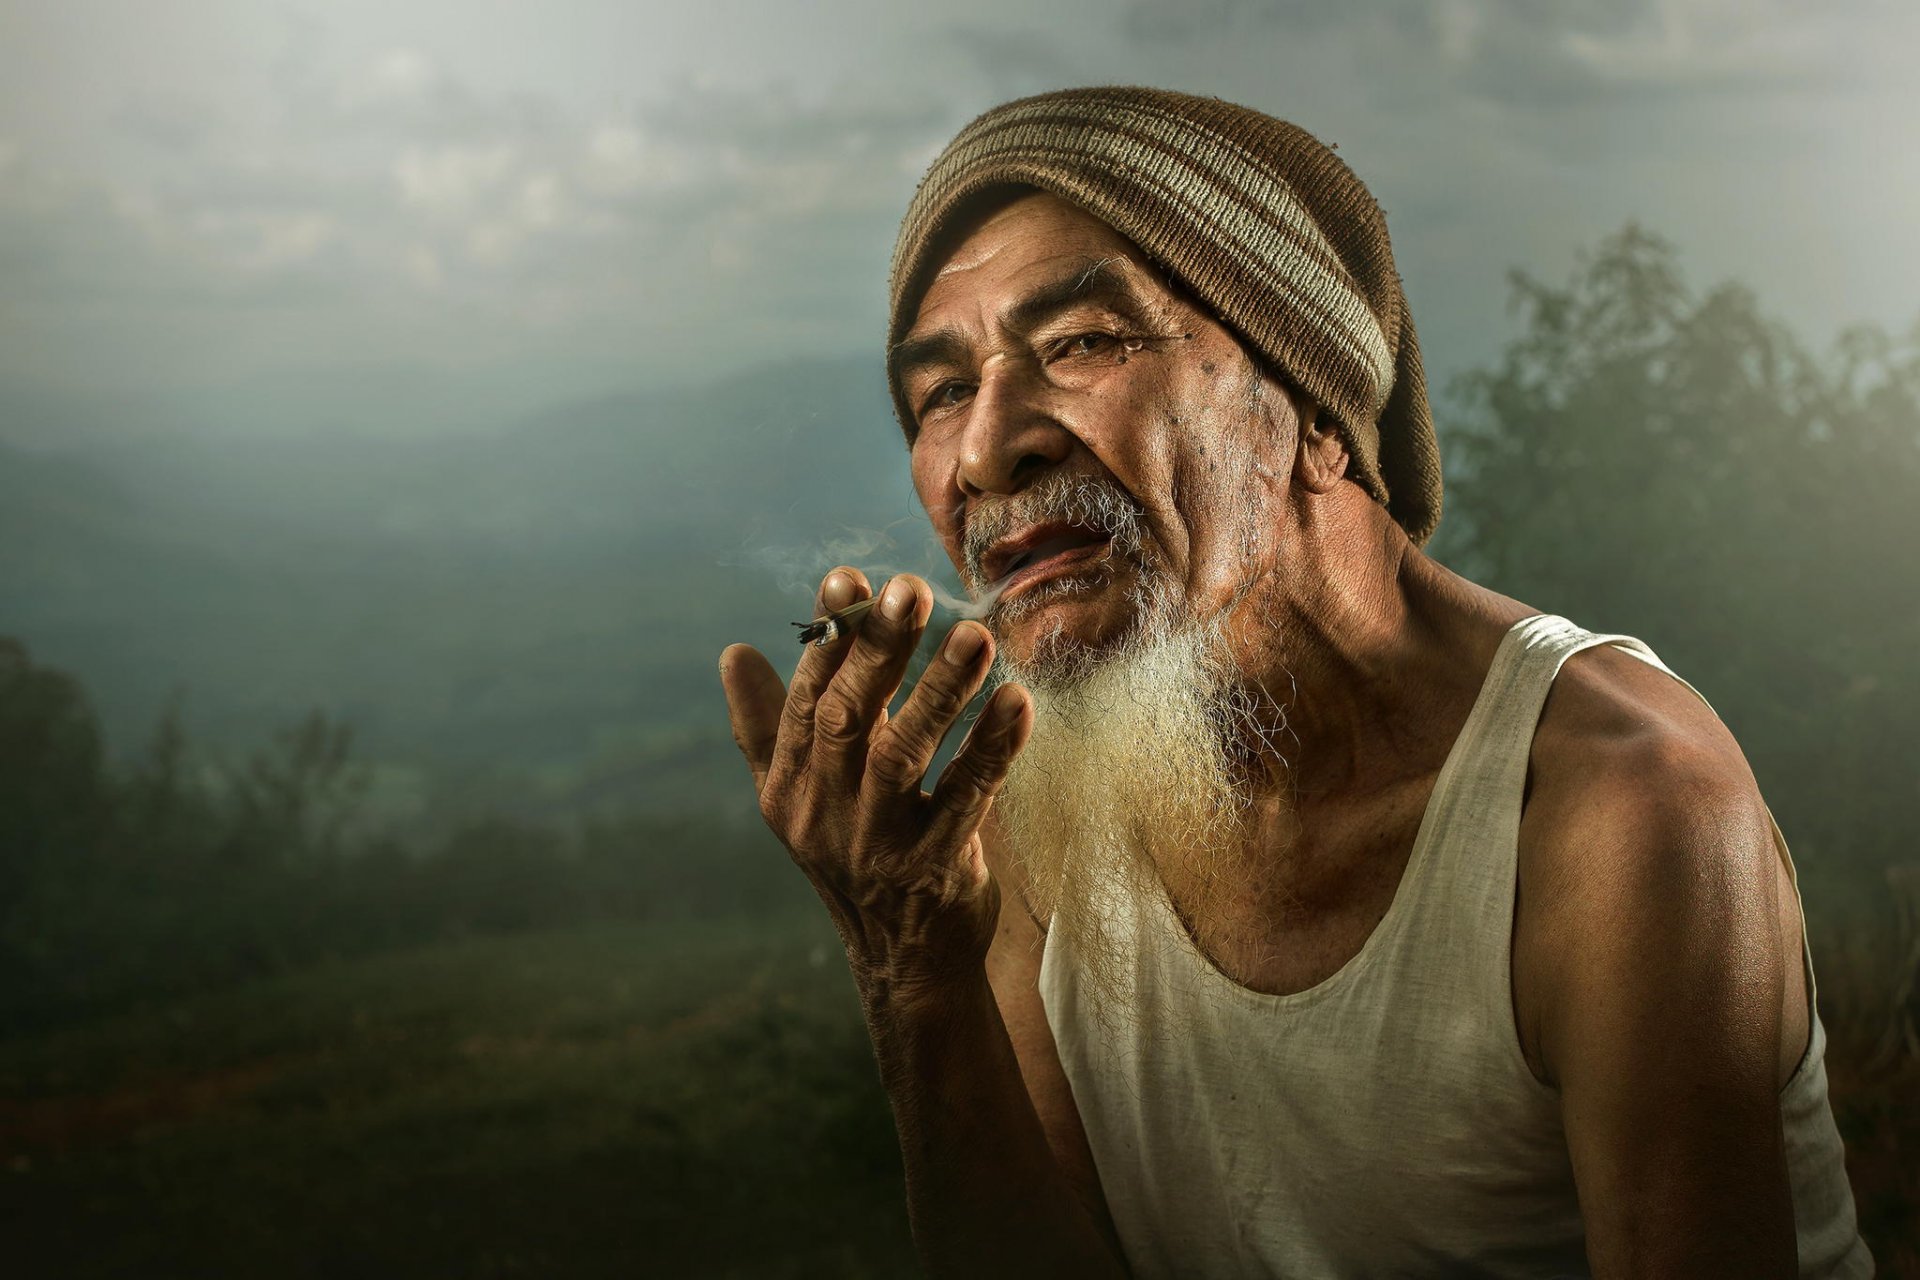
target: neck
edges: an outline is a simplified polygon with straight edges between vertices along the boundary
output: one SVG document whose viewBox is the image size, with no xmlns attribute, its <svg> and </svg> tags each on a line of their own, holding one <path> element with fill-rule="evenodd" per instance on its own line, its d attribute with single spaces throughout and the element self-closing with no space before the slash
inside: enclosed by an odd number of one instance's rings
<svg viewBox="0 0 1920 1280">
<path fill-rule="evenodd" d="M 1308 505 L 1294 524 L 1283 565 L 1238 611 L 1247 622 L 1234 639 L 1241 666 L 1285 714 L 1284 767 L 1263 771 L 1278 803 L 1307 803 L 1361 793 L 1438 764 L 1459 725 L 1449 712 L 1464 701 L 1469 706 L 1483 669 L 1463 658 L 1463 648 L 1479 643 L 1485 632 L 1473 625 L 1489 606 L 1473 597 L 1473 587 L 1418 551 L 1381 507 L 1355 492 L 1356 502 Z"/>
</svg>

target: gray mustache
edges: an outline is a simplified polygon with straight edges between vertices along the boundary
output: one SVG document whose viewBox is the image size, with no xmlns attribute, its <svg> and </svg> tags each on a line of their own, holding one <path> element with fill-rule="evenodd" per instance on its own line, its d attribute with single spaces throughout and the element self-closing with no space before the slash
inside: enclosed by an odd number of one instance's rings
<svg viewBox="0 0 1920 1280">
<path fill-rule="evenodd" d="M 1140 551 L 1144 516 L 1131 497 L 1116 483 L 1088 475 L 1053 475 L 1012 496 L 979 506 L 967 519 L 962 546 L 969 588 L 979 592 L 992 585 L 984 580 L 983 559 L 992 546 L 1016 530 L 1042 522 L 1057 521 L 1100 532 L 1110 539 L 1113 553 L 1127 555 Z"/>
</svg>

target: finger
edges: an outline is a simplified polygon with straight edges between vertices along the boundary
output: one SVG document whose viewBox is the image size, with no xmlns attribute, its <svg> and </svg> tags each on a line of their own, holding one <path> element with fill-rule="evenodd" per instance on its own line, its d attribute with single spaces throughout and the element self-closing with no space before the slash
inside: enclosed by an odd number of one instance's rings
<svg viewBox="0 0 1920 1280">
<path fill-rule="evenodd" d="M 935 848 L 962 849 L 978 830 L 1014 759 L 1027 741 L 1032 729 L 1032 703 L 1024 688 L 1008 684 L 995 691 L 959 751 L 943 773 L 932 795 L 933 816 L 929 826 L 929 837 Z"/>
<path fill-rule="evenodd" d="M 814 709 L 814 749 L 810 765 L 825 784 L 857 791 L 863 772 L 870 732 L 901 682 L 932 606 L 931 593 L 924 581 L 908 573 L 896 576 L 882 592 L 881 603 L 868 613 L 853 644 Z"/>
<path fill-rule="evenodd" d="M 816 616 L 832 610 L 844 608 L 850 604 L 871 594 L 871 585 L 865 574 L 855 566 L 840 565 L 824 576 L 815 601 Z"/>
<path fill-rule="evenodd" d="M 748 644 L 730 645 L 720 657 L 720 673 L 734 739 L 751 768 L 757 793 L 763 788 L 773 757 L 783 707 L 787 699 L 785 687 L 769 660 Z"/>
<path fill-rule="evenodd" d="M 849 628 L 842 628 L 838 636 L 826 645 L 808 644 L 804 646 L 792 680 L 796 687 L 806 687 L 814 697 L 823 689 L 851 646 L 851 638 L 859 629 L 857 624 Z M 870 596 L 872 589 L 864 573 L 855 567 L 840 565 L 824 575 L 813 604 L 813 616 L 818 617 L 847 607 Z"/>
<path fill-rule="evenodd" d="M 774 755 L 775 766 L 796 770 L 804 767 L 812 751 L 815 705 L 852 647 L 852 640 L 845 634 L 825 646 L 806 645 L 795 669 L 787 695 Z M 865 575 L 855 568 L 840 565 L 825 576 L 815 602 L 816 616 L 843 607 L 872 594 Z"/>
<path fill-rule="evenodd" d="M 950 630 L 935 658 L 927 666 L 905 704 L 890 722 L 882 720 L 871 732 L 865 783 L 875 802 L 904 804 L 920 797 L 922 783 L 942 740 L 984 681 L 991 664 L 993 646 L 987 630 L 977 622 L 962 621 Z"/>
</svg>

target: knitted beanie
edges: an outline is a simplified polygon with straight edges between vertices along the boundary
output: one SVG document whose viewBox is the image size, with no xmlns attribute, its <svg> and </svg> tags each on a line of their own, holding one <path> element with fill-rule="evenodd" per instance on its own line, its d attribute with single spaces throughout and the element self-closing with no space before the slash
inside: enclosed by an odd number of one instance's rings
<svg viewBox="0 0 1920 1280">
<path fill-rule="evenodd" d="M 1328 148 L 1299 127 L 1220 100 L 1146 88 L 1106 87 L 1051 92 L 998 106 L 968 124 L 932 164 L 908 207 L 891 262 L 888 378 L 901 424 L 910 430 L 913 420 L 890 357 L 913 323 L 926 286 L 982 198 L 1010 187 L 1038 187 L 1078 206 L 1129 239 L 1334 420 L 1351 457 L 1348 474 L 1382 504 L 1418 546 L 1439 522 L 1442 489 L 1440 460 L 1415 333 L 1393 260 L 1383 213 L 1357 176 Z"/>
</svg>

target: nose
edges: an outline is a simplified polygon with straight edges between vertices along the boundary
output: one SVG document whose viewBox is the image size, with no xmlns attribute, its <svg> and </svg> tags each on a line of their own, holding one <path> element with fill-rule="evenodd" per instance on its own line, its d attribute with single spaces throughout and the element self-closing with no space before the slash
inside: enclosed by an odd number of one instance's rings
<svg viewBox="0 0 1920 1280">
<path fill-rule="evenodd" d="M 962 435 L 957 480 L 969 499 L 987 493 L 1011 494 L 1031 483 L 1035 477 L 1068 458 L 1075 437 L 1050 411 L 1049 395 L 1019 360 L 995 355 L 984 363 Z"/>
</svg>

